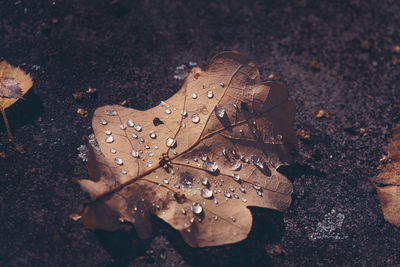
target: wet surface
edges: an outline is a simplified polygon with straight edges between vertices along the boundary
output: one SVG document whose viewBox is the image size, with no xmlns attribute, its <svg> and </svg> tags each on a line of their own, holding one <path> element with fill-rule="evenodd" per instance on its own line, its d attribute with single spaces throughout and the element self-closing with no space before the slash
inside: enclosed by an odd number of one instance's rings
<svg viewBox="0 0 400 267">
<path fill-rule="evenodd" d="M 0 150 L 6 157 L 0 159 L 0 265 L 121 265 L 144 266 L 251 265 L 396 265 L 400 264 L 399 244 L 400 234 L 398 229 L 384 221 L 376 194 L 366 178 L 376 175 L 383 148 L 389 140 L 391 130 L 400 120 L 399 55 L 393 48 L 400 43 L 400 4 L 395 1 L 266 1 L 255 1 L 250 4 L 231 1 L 181 3 L 173 1 L 109 1 L 2 1 L 0 9 L 0 58 L 30 73 L 34 82 L 33 88 L 6 113 L 18 141 L 25 145 L 26 154 L 21 155 L 9 144 L 4 124 L 0 121 Z M 277 79 L 288 87 L 290 98 L 298 105 L 294 128 L 304 130 L 310 134 L 299 139 L 298 154 L 292 167 L 283 170 L 294 183 L 292 206 L 284 213 L 253 208 L 254 221 L 252 231 L 246 240 L 237 244 L 212 248 L 194 249 L 185 244 L 179 234 L 157 218 L 153 219 L 155 232 L 152 240 L 139 240 L 128 224 L 125 232 L 112 233 L 87 231 L 81 223 L 70 219 L 69 214 L 81 212 L 81 203 L 88 198 L 72 180 L 87 178 L 84 138 L 92 133 L 90 120 L 96 107 L 128 101 L 126 106 L 144 110 L 154 106 L 171 96 L 180 88 L 183 78 L 193 66 L 206 67 L 213 55 L 224 50 L 237 50 L 249 56 L 258 66 L 263 80 Z M 90 112 L 86 119 L 75 112 L 80 107 Z M 84 92 L 82 99 L 76 101 L 72 95 L 76 92 Z M 96 94 L 84 93 L 90 87 L 97 88 Z M 216 113 L 224 118 L 224 112 L 217 108 Z"/>
</svg>

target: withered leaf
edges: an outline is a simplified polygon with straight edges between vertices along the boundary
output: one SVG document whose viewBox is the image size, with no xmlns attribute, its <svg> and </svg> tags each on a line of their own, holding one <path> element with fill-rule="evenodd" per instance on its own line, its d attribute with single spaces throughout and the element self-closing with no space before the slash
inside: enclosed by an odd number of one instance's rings
<svg viewBox="0 0 400 267">
<path fill-rule="evenodd" d="M 33 84 L 30 75 L 25 73 L 25 72 L 18 68 L 13 67 L 5 61 L 1 61 L 0 64 L 0 107 L 4 109 L 8 108 L 12 105 L 19 99 L 31 88 Z"/>
<path fill-rule="evenodd" d="M 383 168 L 377 177 L 370 179 L 375 185 L 377 191 L 384 217 L 388 222 L 399 227 L 400 225 L 400 125 L 394 130 L 392 142 L 388 146 L 384 147 L 387 154 L 388 155 L 384 158 L 387 163 Z"/>
<path fill-rule="evenodd" d="M 93 148 L 89 147 L 88 171 L 92 180 L 79 180 L 82 189 L 90 194 L 92 200 L 86 207 L 82 220 L 87 227 L 114 230 L 120 229 L 119 219 L 133 223 L 140 237 L 147 238 L 151 235 L 150 215 L 154 214 L 178 230 L 189 245 L 195 247 L 213 246 L 237 242 L 246 238 L 251 228 L 253 218 L 247 206 L 257 206 L 281 211 L 289 207 L 291 201 L 292 183 L 276 169 L 291 161 L 290 151 L 295 146 L 296 138 L 292 126 L 296 106 L 288 98 L 287 88 L 276 82 L 262 82 L 255 64 L 237 52 L 223 52 L 214 57 L 205 72 L 198 67 L 193 68 L 179 91 L 168 100 L 146 111 L 141 111 L 114 105 L 100 107 L 94 112 L 93 129 L 104 157 L 94 152 Z M 164 122 L 155 126 L 153 118 L 158 118 Z"/>
</svg>

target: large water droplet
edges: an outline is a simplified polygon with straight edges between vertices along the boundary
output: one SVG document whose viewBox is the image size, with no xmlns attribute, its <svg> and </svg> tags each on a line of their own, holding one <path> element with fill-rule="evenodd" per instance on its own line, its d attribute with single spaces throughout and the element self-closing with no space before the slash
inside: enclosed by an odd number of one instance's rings
<svg viewBox="0 0 400 267">
<path fill-rule="evenodd" d="M 123 165 L 123 163 L 122 159 L 118 158 L 116 158 L 115 157 L 114 162 L 119 165 Z"/>
<path fill-rule="evenodd" d="M 169 137 L 171 138 L 167 138 L 166 143 L 166 145 L 169 149 L 170 147 L 174 147 L 176 146 L 176 142 L 173 138 Z"/>
<path fill-rule="evenodd" d="M 131 156 L 135 158 L 138 158 L 139 156 L 139 152 L 135 150 L 131 150 Z"/>
<path fill-rule="evenodd" d="M 214 109 L 215 113 L 217 117 L 222 119 L 225 115 L 226 113 L 225 109 L 221 104 L 217 104 Z"/>
<path fill-rule="evenodd" d="M 198 95 L 195 93 L 193 93 L 192 96 L 193 99 L 197 99 Z"/>
<path fill-rule="evenodd" d="M 105 140 L 106 143 L 110 143 L 114 142 L 114 139 L 112 135 L 108 136 Z"/>
<path fill-rule="evenodd" d="M 196 124 L 200 122 L 200 118 L 197 114 L 193 114 L 191 118 L 192 122 Z"/>
<path fill-rule="evenodd" d="M 180 185 L 181 183 L 183 187 L 188 188 L 192 186 L 193 182 L 193 177 L 187 173 L 182 173 L 181 176 L 180 181 Z"/>
<path fill-rule="evenodd" d="M 202 167 L 204 169 L 210 172 L 216 172 L 218 170 L 218 166 L 215 162 L 205 161 L 204 160 Z"/>
<path fill-rule="evenodd" d="M 132 120 L 128 120 L 127 123 L 128 126 L 130 127 L 134 127 L 135 124 L 134 123 Z"/>
<path fill-rule="evenodd" d="M 199 203 L 195 202 L 197 203 L 193 203 L 191 207 L 191 209 L 193 213 L 199 215 L 197 214 L 201 214 L 203 210 L 202 206 Z"/>
<path fill-rule="evenodd" d="M 149 138 L 156 139 L 157 136 L 156 133 L 152 132 L 150 132 L 149 136 L 151 137 Z"/>
<path fill-rule="evenodd" d="M 103 112 L 107 115 L 112 116 L 116 116 L 117 115 L 117 111 L 113 110 L 106 110 Z"/>
<path fill-rule="evenodd" d="M 202 197 L 205 198 L 211 198 L 213 196 L 213 192 L 207 188 L 202 188 L 200 192 Z"/>
<path fill-rule="evenodd" d="M 234 161 L 236 162 L 232 162 L 230 165 L 230 169 L 234 171 L 236 171 L 240 170 L 241 166 L 241 162 L 239 161 Z"/>
<path fill-rule="evenodd" d="M 213 91 L 209 90 L 207 93 L 207 97 L 210 99 L 213 98 L 214 94 L 213 95 Z"/>
<path fill-rule="evenodd" d="M 142 127 L 140 125 L 136 125 L 135 128 L 135 129 L 137 132 L 141 132 L 142 131 Z"/>
</svg>

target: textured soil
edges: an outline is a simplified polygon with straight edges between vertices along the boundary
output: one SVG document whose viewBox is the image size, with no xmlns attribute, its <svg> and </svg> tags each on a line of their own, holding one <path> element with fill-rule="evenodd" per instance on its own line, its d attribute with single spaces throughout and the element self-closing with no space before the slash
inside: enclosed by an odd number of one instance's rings
<svg viewBox="0 0 400 267">
<path fill-rule="evenodd" d="M 167 1 L 123 1 L 96 0 L 33 1 L 1 0 L 0 5 L 0 57 L 30 73 L 35 84 L 26 96 L 7 111 L 13 132 L 20 143 L 25 145 L 26 154 L 20 155 L 9 142 L 4 124 L 0 124 L 0 150 L 6 157 L 0 159 L 0 266 L 46 265 L 99 266 L 110 265 L 152 266 L 247 265 L 277 266 L 342 265 L 400 266 L 400 230 L 384 221 L 376 193 L 366 178 L 375 176 L 384 147 L 390 140 L 391 129 L 400 122 L 400 62 L 396 65 L 394 46 L 400 44 L 400 2 L 391 0 L 301 1 Z M 299 139 L 298 154 L 288 174 L 294 185 L 292 206 L 284 213 L 252 208 L 254 219 L 253 230 L 245 241 L 232 245 L 212 248 L 194 249 L 187 246 L 178 233 L 155 217 L 154 239 L 142 241 L 137 239 L 134 232 L 96 232 L 85 229 L 82 224 L 69 218 L 70 213 L 81 212 L 81 203 L 89 198 L 73 180 L 87 177 L 87 165 L 78 156 L 78 148 L 85 143 L 83 137 L 91 134 L 91 117 L 96 107 L 128 101 L 128 107 L 147 109 L 170 97 L 179 89 L 182 82 L 174 78 L 175 67 L 194 61 L 204 68 L 214 54 L 226 50 L 238 50 L 256 62 L 265 81 L 272 72 L 289 88 L 290 98 L 298 105 L 294 128 L 308 130 L 312 136 L 307 140 Z M 87 90 L 89 86 L 97 88 L 97 94 L 87 95 L 78 103 L 72 96 L 74 92 Z M 318 119 L 314 113 L 322 108 L 331 115 Z M 89 115 L 86 119 L 76 113 L 77 108 L 88 109 Z M 366 134 L 360 133 L 360 128 L 365 128 Z"/>
</svg>

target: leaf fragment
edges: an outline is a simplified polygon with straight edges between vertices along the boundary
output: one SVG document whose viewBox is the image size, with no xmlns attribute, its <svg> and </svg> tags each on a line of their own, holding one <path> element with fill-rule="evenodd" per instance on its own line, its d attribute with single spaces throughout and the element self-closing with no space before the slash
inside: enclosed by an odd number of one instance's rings
<svg viewBox="0 0 400 267">
<path fill-rule="evenodd" d="M 385 149 L 387 156 L 382 157 L 381 162 L 384 161 L 388 163 L 385 165 L 381 165 L 379 176 L 369 179 L 374 183 L 379 199 L 385 220 L 394 225 L 400 227 L 400 124 L 394 130 L 392 140 L 389 145 L 385 147 Z"/>
<path fill-rule="evenodd" d="M 293 102 L 289 101 L 287 89 L 278 82 L 261 82 L 258 70 L 253 62 L 237 52 L 223 52 L 214 57 L 205 71 L 196 66 L 185 79 L 182 87 L 174 96 L 149 110 L 141 111 L 114 105 L 101 107 L 96 110 L 93 119 L 93 129 L 104 157 L 89 147 L 88 169 L 91 180 L 79 180 L 83 190 L 89 193 L 92 200 L 86 207 L 83 220 L 88 227 L 116 231 L 120 226 L 119 217 L 134 225 L 139 235 L 144 238 L 149 237 L 151 233 L 150 215 L 154 214 L 179 231 L 186 242 L 193 247 L 213 246 L 238 242 L 246 238 L 251 228 L 253 218 L 247 206 L 258 206 L 282 211 L 289 207 L 291 201 L 292 183 L 276 169 L 291 162 L 291 151 L 296 143 L 296 136 L 292 128 L 295 110 Z"/>
</svg>

